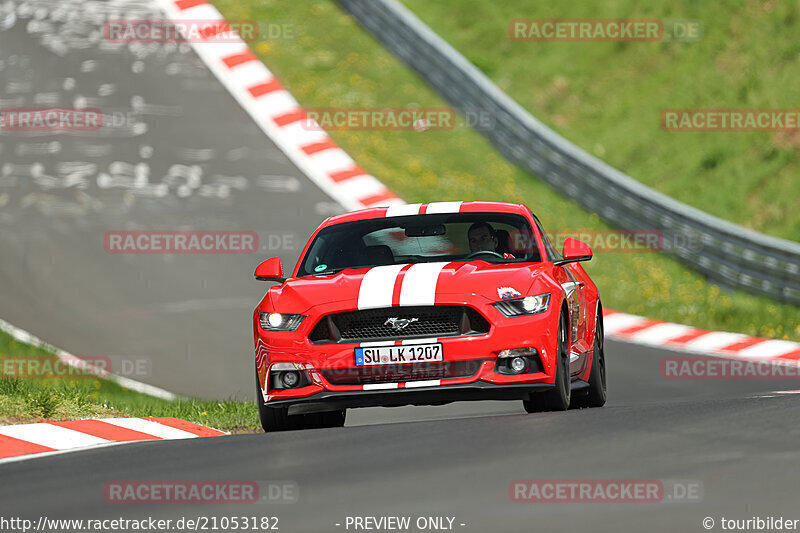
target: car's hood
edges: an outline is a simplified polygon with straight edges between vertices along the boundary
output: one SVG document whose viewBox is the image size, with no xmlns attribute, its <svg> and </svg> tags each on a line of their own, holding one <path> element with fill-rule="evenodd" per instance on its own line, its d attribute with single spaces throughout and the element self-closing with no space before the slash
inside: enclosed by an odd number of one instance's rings
<svg viewBox="0 0 800 533">
<path fill-rule="evenodd" d="M 425 263 L 410 265 L 395 265 L 357 269 L 347 269 L 333 275 L 291 278 L 281 285 L 271 288 L 262 304 L 261 310 L 274 310 L 287 313 L 303 313 L 313 306 L 325 303 L 341 302 L 341 309 L 359 309 L 385 307 L 396 305 L 432 305 L 436 303 L 447 303 L 480 295 L 492 301 L 526 295 L 535 279 L 548 265 L 541 263 L 493 264 L 480 260 L 471 262 Z"/>
</svg>

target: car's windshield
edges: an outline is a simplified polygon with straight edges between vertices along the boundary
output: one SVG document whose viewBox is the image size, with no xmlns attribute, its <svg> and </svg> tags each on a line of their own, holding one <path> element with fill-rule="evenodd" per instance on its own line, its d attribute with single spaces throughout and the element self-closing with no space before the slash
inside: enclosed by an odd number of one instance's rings
<svg viewBox="0 0 800 533">
<path fill-rule="evenodd" d="M 328 274 L 347 268 L 358 268 L 397 264 L 439 261 L 454 261 L 478 259 L 493 262 L 540 262 L 541 256 L 528 220 L 520 215 L 505 213 L 450 213 L 382 218 L 336 224 L 322 229 L 317 235 L 300 264 L 297 276 Z"/>
</svg>

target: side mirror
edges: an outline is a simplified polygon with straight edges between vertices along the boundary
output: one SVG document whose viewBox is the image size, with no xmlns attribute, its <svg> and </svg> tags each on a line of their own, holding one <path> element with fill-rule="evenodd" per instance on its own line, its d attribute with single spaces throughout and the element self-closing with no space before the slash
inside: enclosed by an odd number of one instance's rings
<svg viewBox="0 0 800 533">
<path fill-rule="evenodd" d="M 265 281 L 271 281 L 284 282 L 286 278 L 283 277 L 283 273 L 282 264 L 279 257 L 272 257 L 259 264 L 254 273 L 256 280 Z"/>
<path fill-rule="evenodd" d="M 589 245 L 579 240 L 572 238 L 567 238 L 564 242 L 562 250 L 562 260 L 555 261 L 555 265 L 561 265 L 573 262 L 586 261 L 592 259 L 592 252 Z"/>
</svg>

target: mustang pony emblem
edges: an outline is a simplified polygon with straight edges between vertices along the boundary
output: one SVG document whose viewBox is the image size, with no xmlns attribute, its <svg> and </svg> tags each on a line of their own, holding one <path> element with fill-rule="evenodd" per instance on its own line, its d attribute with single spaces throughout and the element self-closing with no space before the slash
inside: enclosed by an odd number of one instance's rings
<svg viewBox="0 0 800 533">
<path fill-rule="evenodd" d="M 388 325 L 394 329 L 400 331 L 404 329 L 409 325 L 414 322 L 418 322 L 420 320 L 417 318 L 410 318 L 410 319 L 394 317 L 389 317 L 384 323 L 384 325 Z"/>
</svg>

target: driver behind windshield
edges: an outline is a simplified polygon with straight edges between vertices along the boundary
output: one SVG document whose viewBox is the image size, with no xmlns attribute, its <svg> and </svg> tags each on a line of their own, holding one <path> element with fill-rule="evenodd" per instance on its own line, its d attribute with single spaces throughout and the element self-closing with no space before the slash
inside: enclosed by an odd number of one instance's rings
<svg viewBox="0 0 800 533">
<path fill-rule="evenodd" d="M 496 232 L 492 226 L 486 222 L 476 222 L 471 225 L 468 231 L 468 237 L 470 252 L 473 253 L 480 251 L 484 251 L 497 252 L 498 245 L 499 243 Z"/>
<path fill-rule="evenodd" d="M 488 222 L 475 222 L 470 227 L 468 231 L 468 241 L 471 254 L 472 253 L 483 251 L 492 252 L 496 253 L 507 259 L 514 259 L 513 255 L 509 253 L 501 253 L 499 249 L 499 240 L 497 232 Z"/>
</svg>

